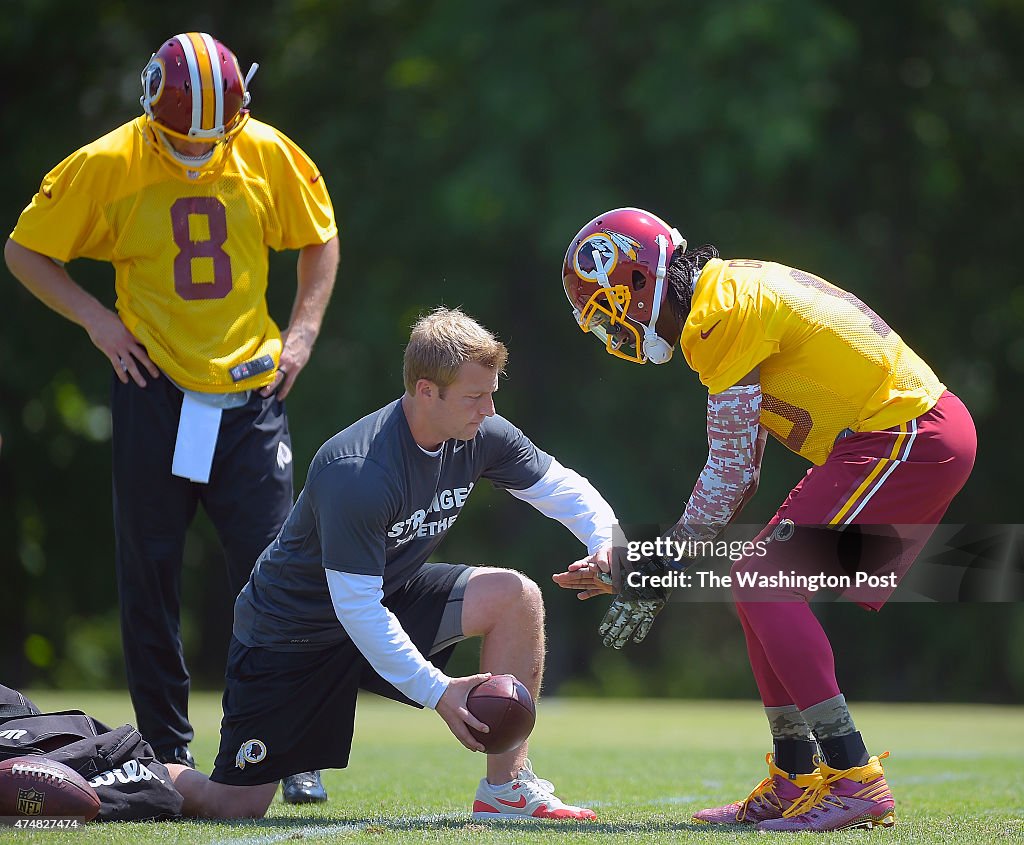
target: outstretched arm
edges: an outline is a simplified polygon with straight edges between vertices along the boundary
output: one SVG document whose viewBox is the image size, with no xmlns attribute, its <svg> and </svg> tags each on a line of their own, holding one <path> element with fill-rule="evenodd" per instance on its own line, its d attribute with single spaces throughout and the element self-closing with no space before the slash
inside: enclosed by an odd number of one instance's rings
<svg viewBox="0 0 1024 845">
<path fill-rule="evenodd" d="M 586 478 L 552 458 L 548 469 L 540 480 L 525 490 L 508 489 L 510 494 L 530 504 L 541 513 L 562 523 L 594 554 L 611 543 L 616 518 L 610 505 Z"/>
<path fill-rule="evenodd" d="M 394 614 L 383 605 L 383 579 L 379 576 L 360 575 L 325 569 L 327 581 L 335 613 L 352 641 L 377 673 L 411 699 L 428 708 L 436 710 L 455 736 L 470 750 L 483 751 L 483 746 L 469 732 L 467 725 L 479 731 L 487 732 L 487 727 L 466 709 L 466 699 L 470 691 L 490 675 L 484 674 L 458 678 L 450 678 L 427 660 L 412 641 Z"/>
<path fill-rule="evenodd" d="M 551 463 L 543 478 L 526 490 L 508 490 L 512 495 L 529 503 L 541 513 L 562 523 L 588 548 L 588 556 L 571 564 L 565 572 L 557 573 L 552 576 L 555 583 L 564 588 L 577 590 L 580 600 L 611 591 L 611 587 L 600 579 L 601 573 L 611 573 L 613 530 L 617 520 L 611 506 L 586 478 L 552 458 Z"/>
<path fill-rule="evenodd" d="M 756 368 L 747 377 L 721 393 L 709 395 L 707 412 L 709 456 L 681 518 L 667 535 L 676 542 L 714 539 L 736 515 L 755 485 L 764 442 L 759 429 L 761 398 L 759 372 Z M 646 637 L 656 616 L 664 607 L 671 591 L 665 587 L 653 586 L 646 580 L 638 587 L 622 586 L 621 594 L 614 599 L 599 628 L 604 645 L 621 649 L 630 639 L 639 643 Z M 636 567 L 642 576 L 662 576 L 672 562 L 652 557 Z"/>
</svg>

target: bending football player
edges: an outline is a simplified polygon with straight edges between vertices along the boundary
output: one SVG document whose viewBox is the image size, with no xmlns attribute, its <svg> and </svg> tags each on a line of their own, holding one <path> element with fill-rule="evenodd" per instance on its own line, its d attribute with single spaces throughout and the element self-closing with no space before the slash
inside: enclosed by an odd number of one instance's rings
<svg viewBox="0 0 1024 845">
<path fill-rule="evenodd" d="M 733 566 L 733 585 L 741 572 L 787 569 L 796 542 L 807 556 L 833 554 L 826 541 L 843 526 L 871 524 L 903 527 L 898 564 L 904 573 L 972 471 L 976 447 L 974 424 L 965 406 L 883 320 L 855 296 L 810 273 L 765 260 L 722 259 L 713 245 L 690 249 L 679 232 L 652 213 L 625 207 L 595 217 L 572 240 L 563 263 L 562 280 L 579 328 L 599 339 L 610 355 L 634 363 L 668 363 L 676 346 L 709 391 L 707 406 L 708 459 L 670 537 L 678 540 L 715 538 L 756 490 L 767 432 L 813 465 L 757 539 L 771 540 L 767 557 L 746 557 Z M 767 777 L 742 801 L 696 813 L 703 822 L 758 824 L 760 830 L 827 830 L 892 824 L 894 803 L 878 757 L 869 755 L 837 683 L 831 644 L 800 589 L 733 589 L 749 657 L 775 742 Z M 606 644 L 617 648 L 644 637 L 667 598 L 666 590 L 622 587 L 600 628 Z M 605 561 L 584 560 L 554 578 L 562 586 L 581 590 L 581 599 L 611 591 Z M 854 598 L 867 609 L 880 610 L 893 586 Z M 649 574 L 665 570 L 664 561 L 647 561 Z M 862 558 L 855 565 L 870 568 L 877 563 Z"/>
</svg>

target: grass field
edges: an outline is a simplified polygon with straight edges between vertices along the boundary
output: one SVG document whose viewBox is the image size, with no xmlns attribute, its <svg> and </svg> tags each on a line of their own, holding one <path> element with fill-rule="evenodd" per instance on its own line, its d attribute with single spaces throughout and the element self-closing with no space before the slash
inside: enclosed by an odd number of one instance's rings
<svg viewBox="0 0 1024 845">
<path fill-rule="evenodd" d="M 554 781 L 563 799 L 593 807 L 601 819 L 597 823 L 485 826 L 471 822 L 469 811 L 484 759 L 461 749 L 437 717 L 369 696 L 361 702 L 350 769 L 324 773 L 331 800 L 317 807 L 289 807 L 276 799 L 267 818 L 256 822 L 90 825 L 81 832 L 35 833 L 0 829 L 0 842 L 177 843 L 235 843 L 253 845 L 296 842 L 393 843 L 589 843 L 685 841 L 699 843 L 765 842 L 753 829 L 735 830 L 690 824 L 690 813 L 699 808 L 741 798 L 763 776 L 767 729 L 756 703 L 557 700 L 544 701 L 531 755 L 539 775 Z M 1024 708 L 910 705 L 858 705 L 854 715 L 874 751 L 892 750 L 885 770 L 897 799 L 897 825 L 893 830 L 787 837 L 792 842 L 1024 843 Z M 81 708 L 114 725 L 132 720 L 127 694 L 33 693 L 43 709 Z M 192 747 L 200 767 L 209 772 L 218 738 L 219 698 L 197 693 L 191 705 L 198 738 Z"/>
</svg>

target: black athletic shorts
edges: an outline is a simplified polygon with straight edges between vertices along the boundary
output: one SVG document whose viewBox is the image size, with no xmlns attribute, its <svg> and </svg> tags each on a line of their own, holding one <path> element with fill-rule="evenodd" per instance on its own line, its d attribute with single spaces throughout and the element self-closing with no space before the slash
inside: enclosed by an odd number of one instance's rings
<svg viewBox="0 0 1024 845">
<path fill-rule="evenodd" d="M 266 784 L 298 772 L 347 767 L 353 732 L 357 692 L 361 688 L 413 706 L 419 706 L 378 675 L 349 639 L 327 649 L 304 651 L 278 651 L 246 647 L 233 637 L 229 649 L 220 744 L 211 780 L 231 785 Z M 405 585 L 384 601 L 422 654 L 443 670 L 460 638 L 462 597 L 472 566 L 439 563 L 424 565 Z"/>
</svg>

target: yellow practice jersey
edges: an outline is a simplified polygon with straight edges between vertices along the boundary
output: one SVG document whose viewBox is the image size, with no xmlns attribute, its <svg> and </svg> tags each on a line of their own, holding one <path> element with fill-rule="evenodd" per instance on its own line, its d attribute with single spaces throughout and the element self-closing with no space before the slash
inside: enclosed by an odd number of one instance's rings
<svg viewBox="0 0 1024 845">
<path fill-rule="evenodd" d="M 885 429 L 913 419 L 933 407 L 945 389 L 927 364 L 913 352 L 891 328 L 858 298 L 814 275 L 771 262 L 716 259 L 707 263 L 696 282 L 690 311 L 680 341 L 685 359 L 711 393 L 723 392 L 759 365 L 763 398 L 761 424 L 790 449 L 816 464 L 824 463 L 838 435 L 847 428 L 857 432 Z"/>
<path fill-rule="evenodd" d="M 205 392 L 233 392 L 262 386 L 274 380 L 273 368 L 236 380 L 229 371 L 241 364 L 270 356 L 276 366 L 281 350 L 281 336 L 267 309 L 268 249 L 295 249 L 328 241 L 337 233 L 333 210 L 324 182 L 312 161 L 289 139 L 267 124 L 251 119 L 237 135 L 218 178 L 190 181 L 154 151 L 155 138 L 142 116 L 75 152 L 48 174 L 10 237 L 20 245 L 64 262 L 80 256 L 113 263 L 116 274 L 116 308 L 124 324 L 141 343 L 157 366 L 182 387 Z"/>
</svg>

